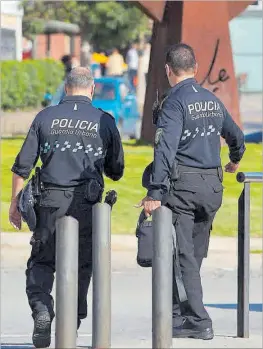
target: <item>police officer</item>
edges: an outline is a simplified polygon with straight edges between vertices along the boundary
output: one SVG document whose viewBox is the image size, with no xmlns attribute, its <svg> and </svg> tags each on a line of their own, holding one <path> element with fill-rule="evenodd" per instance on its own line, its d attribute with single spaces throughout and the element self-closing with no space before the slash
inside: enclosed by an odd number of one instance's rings
<svg viewBox="0 0 263 349">
<path fill-rule="evenodd" d="M 202 339 L 213 339 L 212 321 L 204 307 L 201 281 L 199 273 L 203 258 L 206 257 L 212 223 L 221 204 L 223 191 L 220 152 L 220 135 L 224 138 L 229 148 L 229 155 L 230 161 L 225 167 L 225 171 L 233 173 L 237 170 L 245 149 L 243 133 L 233 120 L 220 100 L 212 93 L 198 84 L 194 78 L 197 72 L 197 65 L 193 49 L 188 45 L 181 43 L 171 47 L 167 53 L 165 69 L 171 88 L 163 101 L 158 113 L 151 178 L 147 196 L 139 205 L 144 207 L 145 212 L 148 216 L 162 204 L 172 209 L 174 223 L 177 235 L 180 263 L 183 281 L 188 300 L 185 304 L 179 304 L 175 289 L 174 294 L 173 337 L 190 337 Z"/>
<path fill-rule="evenodd" d="M 12 168 L 13 174 L 13 183 L 12 200 L 10 208 L 10 221 L 17 229 L 21 229 L 21 216 L 17 209 L 17 197 L 23 186 L 24 180 L 28 178 L 39 157 L 41 158 L 42 166 L 40 171 L 41 195 L 35 207 L 37 222 L 31 241 L 32 247 L 32 252 L 27 264 L 26 277 L 26 291 L 34 320 L 33 343 L 38 349 L 50 346 L 51 324 L 54 317 L 53 302 L 51 294 L 53 284 L 55 268 L 55 222 L 57 218 L 66 215 L 71 215 L 79 221 L 79 274 L 78 309 L 78 328 L 80 323 L 87 315 L 87 294 L 92 272 L 92 205 L 101 200 L 104 185 L 103 174 L 115 181 L 119 180 L 123 176 L 124 166 L 123 150 L 118 130 L 114 119 L 111 115 L 93 107 L 91 102 L 95 87 L 93 78 L 90 71 L 85 68 L 79 67 L 73 69 L 68 75 L 65 82 L 66 97 L 56 106 L 49 107 L 41 111 L 33 121 L 28 134 Z"/>
</svg>

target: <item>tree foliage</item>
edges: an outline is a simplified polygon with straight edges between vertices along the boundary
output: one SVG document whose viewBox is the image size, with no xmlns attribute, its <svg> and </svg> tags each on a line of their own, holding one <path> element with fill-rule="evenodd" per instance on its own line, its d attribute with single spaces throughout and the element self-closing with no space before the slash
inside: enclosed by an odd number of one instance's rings
<svg viewBox="0 0 263 349">
<path fill-rule="evenodd" d="M 29 38 L 36 34 L 42 33 L 45 21 L 50 20 L 57 20 L 77 24 L 80 26 L 82 38 L 91 42 L 96 49 L 106 50 L 116 46 L 122 48 L 132 41 L 138 39 L 140 35 L 146 35 L 149 33 L 148 28 L 148 19 L 134 3 L 125 1 L 72 1 L 49 1 L 39 0 L 35 1 L 29 0 L 23 0 L 22 4 L 24 9 L 23 30 L 24 35 Z"/>
<path fill-rule="evenodd" d="M 1 108 L 4 110 L 13 110 L 27 108 L 34 108 L 38 107 L 44 96 L 45 92 L 50 91 L 50 93 L 54 93 L 64 77 L 64 68 L 61 62 L 48 59 L 43 60 L 4 61 L 0 63 L 1 92 Z"/>
</svg>

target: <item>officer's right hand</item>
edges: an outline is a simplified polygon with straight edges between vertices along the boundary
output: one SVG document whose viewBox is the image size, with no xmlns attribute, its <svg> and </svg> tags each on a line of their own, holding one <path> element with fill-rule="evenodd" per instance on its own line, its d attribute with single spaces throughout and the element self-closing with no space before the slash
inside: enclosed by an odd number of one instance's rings
<svg viewBox="0 0 263 349">
<path fill-rule="evenodd" d="M 22 222 L 21 214 L 20 213 L 17 208 L 17 201 L 12 199 L 9 211 L 9 220 L 11 224 L 15 229 L 20 230 L 21 230 Z"/>
<path fill-rule="evenodd" d="M 234 173 L 236 172 L 239 167 L 239 164 L 238 163 L 236 164 L 230 161 L 225 167 L 225 172 Z"/>
</svg>

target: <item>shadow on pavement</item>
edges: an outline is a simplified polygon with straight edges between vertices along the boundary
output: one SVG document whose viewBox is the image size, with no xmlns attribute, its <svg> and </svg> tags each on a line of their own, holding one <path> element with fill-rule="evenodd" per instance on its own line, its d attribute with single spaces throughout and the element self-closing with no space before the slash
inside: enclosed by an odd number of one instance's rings
<svg viewBox="0 0 263 349">
<path fill-rule="evenodd" d="M 34 348 L 34 346 L 32 344 L 26 343 L 21 344 L 17 343 L 1 343 L 1 349 L 19 349 Z"/>
<path fill-rule="evenodd" d="M 237 309 L 237 304 L 205 304 L 206 307 L 209 307 L 223 309 Z M 256 303 L 254 304 L 249 304 L 249 310 L 252 312 L 262 312 L 262 304 L 260 303 Z"/>
<path fill-rule="evenodd" d="M 31 349 L 35 348 L 32 344 L 24 343 L 26 344 L 12 343 L 1 343 L 1 349 Z M 79 346 L 78 344 L 77 348 L 93 349 L 89 346 Z"/>
</svg>

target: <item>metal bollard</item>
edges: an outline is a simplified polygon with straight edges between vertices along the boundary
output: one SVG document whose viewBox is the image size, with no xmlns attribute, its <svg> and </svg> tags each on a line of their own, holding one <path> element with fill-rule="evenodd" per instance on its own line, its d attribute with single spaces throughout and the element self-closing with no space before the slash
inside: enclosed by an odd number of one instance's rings
<svg viewBox="0 0 263 349">
<path fill-rule="evenodd" d="M 244 183 L 244 188 L 239 198 L 238 205 L 238 295 L 237 318 L 237 337 L 249 338 L 249 284 L 250 262 L 250 195 L 250 183 Z"/>
<path fill-rule="evenodd" d="M 237 181 L 244 184 L 244 188 L 238 200 L 238 274 L 237 287 L 238 291 L 237 318 L 237 337 L 249 338 L 249 289 L 250 267 L 250 183 L 263 183 L 263 172 L 239 172 L 237 175 Z"/>
<path fill-rule="evenodd" d="M 249 293 L 250 255 L 250 183 L 263 183 L 263 172 L 238 172 L 237 177 L 237 181 L 240 183 L 244 183 L 244 187 L 238 201 L 238 259 L 237 282 L 237 337 L 249 338 Z"/>
<path fill-rule="evenodd" d="M 77 220 L 70 216 L 66 216 L 56 220 L 56 323 L 55 348 L 59 349 L 76 348 L 77 324 L 78 292 L 78 260 L 79 238 L 79 225 Z"/>
<path fill-rule="evenodd" d="M 152 276 L 152 327 L 153 325 L 152 334 L 152 347 L 155 349 L 168 348 L 172 348 L 172 284 L 173 262 L 173 254 L 172 250 L 173 246 L 172 233 L 172 212 L 166 206 L 162 206 L 153 212 L 153 253 Z"/>
<path fill-rule="evenodd" d="M 110 348 L 111 344 L 111 248 L 110 250 L 111 242 L 111 206 L 105 203 L 101 204 L 99 203 L 93 206 L 93 220 L 92 251 L 93 259 L 92 257 L 93 269 L 93 307 L 92 330 L 92 348 Z"/>
</svg>

